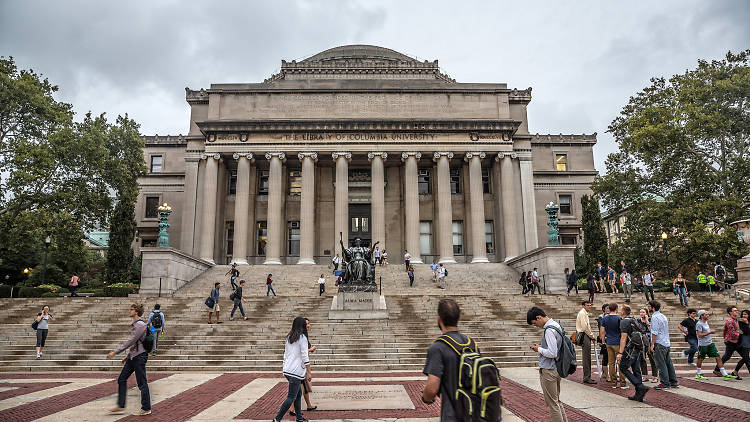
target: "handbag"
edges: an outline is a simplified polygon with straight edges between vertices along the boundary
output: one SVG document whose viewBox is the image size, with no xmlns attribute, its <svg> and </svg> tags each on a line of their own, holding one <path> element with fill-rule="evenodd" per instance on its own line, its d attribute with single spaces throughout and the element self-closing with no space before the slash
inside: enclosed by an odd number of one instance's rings
<svg viewBox="0 0 750 422">
<path fill-rule="evenodd" d="M 307 391 L 308 392 L 312 392 L 313 390 L 310 382 L 306 379 L 304 381 L 305 387 Z"/>
<path fill-rule="evenodd" d="M 38 329 L 39 321 L 36 321 L 36 319 L 32 322 L 31 327 L 33 330 L 37 330 Z"/>
<path fill-rule="evenodd" d="M 205 305 L 209 308 L 214 308 L 215 304 L 215 302 L 213 298 L 212 297 L 208 297 L 205 302 Z"/>
</svg>

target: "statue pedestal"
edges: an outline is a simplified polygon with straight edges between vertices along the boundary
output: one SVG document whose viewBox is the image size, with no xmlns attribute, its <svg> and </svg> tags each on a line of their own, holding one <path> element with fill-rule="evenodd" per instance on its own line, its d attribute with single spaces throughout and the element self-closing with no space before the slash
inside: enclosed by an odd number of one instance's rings
<svg viewBox="0 0 750 422">
<path fill-rule="evenodd" d="M 383 319 L 388 319 L 388 312 L 386 304 L 385 297 L 380 295 L 377 291 L 367 292 L 354 292 L 340 291 L 333 298 L 328 318 L 330 320 L 360 320 Z"/>
<path fill-rule="evenodd" d="M 736 269 L 738 277 L 736 285 L 739 288 L 750 288 L 750 254 L 738 260 L 737 261 Z"/>
</svg>

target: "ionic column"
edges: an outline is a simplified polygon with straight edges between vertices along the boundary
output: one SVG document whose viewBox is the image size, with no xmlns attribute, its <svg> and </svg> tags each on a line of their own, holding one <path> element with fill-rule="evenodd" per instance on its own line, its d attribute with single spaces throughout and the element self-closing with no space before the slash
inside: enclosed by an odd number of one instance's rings
<svg viewBox="0 0 750 422">
<path fill-rule="evenodd" d="M 285 153 L 281 152 L 269 152 L 264 155 L 269 162 L 269 183 L 267 220 L 268 240 L 266 251 L 266 259 L 264 264 L 281 264 L 280 258 L 282 245 L 284 240 L 283 232 L 282 197 L 284 190 L 282 184 L 282 161 L 285 160 Z"/>
<path fill-rule="evenodd" d="M 385 221 L 384 198 L 384 161 L 387 157 L 387 152 L 368 152 L 368 158 L 371 163 L 371 201 L 372 229 L 373 243 L 379 241 L 380 250 L 386 249 L 385 242 Z"/>
<path fill-rule="evenodd" d="M 200 158 L 192 157 L 186 159 L 185 182 L 185 199 L 182 217 L 181 242 L 181 250 L 190 255 L 199 255 L 194 243 L 195 237 L 195 226 L 198 181 L 199 173 L 199 162 Z"/>
<path fill-rule="evenodd" d="M 533 173 L 531 157 L 521 157 L 519 163 L 520 167 L 521 189 L 523 209 L 524 223 L 525 241 L 527 252 L 538 247 L 537 225 L 535 199 L 533 179 Z"/>
<path fill-rule="evenodd" d="M 402 152 L 402 159 L 405 163 L 404 190 L 405 237 L 405 249 L 407 249 L 412 257 L 411 263 L 422 263 L 420 254 L 419 239 L 419 204 L 418 181 L 418 171 L 417 162 L 421 157 L 421 152 Z"/>
<path fill-rule="evenodd" d="M 213 154 L 205 154 L 201 157 L 206 160 L 204 179 L 204 203 L 200 254 L 200 258 L 214 264 L 214 250 L 217 198 L 218 170 L 218 163 L 220 159 L 220 154 L 217 153 Z"/>
<path fill-rule="evenodd" d="M 237 162 L 237 179 L 235 200 L 234 223 L 233 256 L 232 261 L 239 265 L 248 265 L 247 258 L 247 253 L 249 224 L 248 220 L 249 216 L 250 178 L 250 164 L 254 159 L 252 153 L 234 153 L 233 157 Z"/>
<path fill-rule="evenodd" d="M 341 256 L 342 253 L 339 241 L 339 233 L 341 233 L 343 243 L 346 248 L 348 245 L 348 205 L 349 201 L 348 186 L 348 163 L 351 159 L 351 152 L 333 152 L 332 157 L 335 162 L 336 173 L 335 184 L 335 211 L 334 220 L 335 252 Z"/>
<path fill-rule="evenodd" d="M 439 238 L 439 263 L 456 263 L 453 253 L 452 236 L 452 213 L 449 160 L 455 155 L 451 152 L 434 152 L 433 159 L 437 164 L 437 187 Z"/>
<path fill-rule="evenodd" d="M 519 246 L 517 240 L 514 236 L 516 232 L 516 221 L 517 217 L 514 193 L 513 173 L 513 159 L 516 154 L 505 154 L 501 153 L 495 158 L 501 165 L 501 173 L 503 224 L 506 261 L 519 255 Z"/>
<path fill-rule="evenodd" d="M 300 256 L 297 264 L 314 264 L 314 244 L 315 222 L 314 204 L 315 198 L 315 169 L 314 164 L 317 160 L 318 156 L 316 152 L 305 152 L 297 154 L 303 166 L 302 167 L 301 175 L 302 179 L 302 187 L 300 205 Z"/>
<path fill-rule="evenodd" d="M 469 163 L 470 201 L 472 232 L 472 251 L 473 257 L 471 263 L 485 263 L 489 262 L 486 254 L 485 231 L 484 195 L 482 181 L 481 160 L 487 155 L 483 152 L 467 152 L 464 159 Z"/>
</svg>

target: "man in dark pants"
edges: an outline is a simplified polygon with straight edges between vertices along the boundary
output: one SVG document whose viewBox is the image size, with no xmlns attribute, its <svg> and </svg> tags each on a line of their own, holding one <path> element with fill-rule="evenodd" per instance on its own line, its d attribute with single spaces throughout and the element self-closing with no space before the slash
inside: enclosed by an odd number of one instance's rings
<svg viewBox="0 0 750 422">
<path fill-rule="evenodd" d="M 620 372 L 629 380 L 636 390 L 633 396 L 627 398 L 631 400 L 642 402 L 644 397 L 649 388 L 643 385 L 640 364 L 640 354 L 642 351 L 635 348 L 629 339 L 634 329 L 633 325 L 634 321 L 630 316 L 631 308 L 627 305 L 623 305 L 620 312 L 621 314 L 620 328 L 621 332 L 619 351 L 616 358 L 619 363 Z"/>
<path fill-rule="evenodd" d="M 241 314 L 244 320 L 247 320 L 242 303 L 243 303 L 243 292 L 245 284 L 245 279 L 241 280 L 238 288 L 234 291 L 233 308 L 230 314 L 230 321 L 232 321 L 235 311 L 239 308 Z"/>
<path fill-rule="evenodd" d="M 146 365 L 148 358 L 148 354 L 143 345 L 146 335 L 146 323 L 140 318 L 143 314 L 144 309 L 142 304 L 132 304 L 129 309 L 129 315 L 132 319 L 131 328 L 131 333 L 129 339 L 115 350 L 109 353 L 106 357 L 109 359 L 129 348 L 128 354 L 122 361 L 124 365 L 118 379 L 118 391 L 117 406 L 109 410 L 109 414 L 120 414 L 124 413 L 125 409 L 127 390 L 127 379 L 135 372 L 138 387 L 141 392 L 141 409 L 134 415 L 147 415 L 151 414 L 151 406 L 149 389 L 147 384 Z"/>
<path fill-rule="evenodd" d="M 727 309 L 728 317 L 723 327 L 723 333 L 725 348 L 725 352 L 721 358 L 722 363 L 726 363 L 736 351 L 742 361 L 742 359 L 740 343 L 741 337 L 738 319 L 739 317 L 739 313 L 738 308 L 730 305 Z M 720 374 L 718 365 L 716 365 L 714 369 L 714 374 Z"/>
</svg>

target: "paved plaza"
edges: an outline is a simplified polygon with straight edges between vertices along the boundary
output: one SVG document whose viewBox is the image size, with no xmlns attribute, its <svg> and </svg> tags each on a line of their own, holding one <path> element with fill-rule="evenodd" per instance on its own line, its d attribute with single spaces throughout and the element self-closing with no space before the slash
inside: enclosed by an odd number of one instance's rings
<svg viewBox="0 0 750 422">
<path fill-rule="evenodd" d="M 111 372 L 63 373 L 0 373 L 0 421 L 115 421 L 138 420 L 179 421 L 240 421 L 271 420 L 286 395 L 287 383 L 278 373 L 214 373 L 192 372 L 149 374 L 153 414 L 145 417 L 129 416 L 139 408 L 139 393 L 131 376 L 126 415 L 109 416 L 106 411 L 115 404 L 117 374 Z M 681 388 L 664 391 L 649 391 L 643 404 L 626 400 L 633 390 L 611 389 L 608 384 L 586 385 L 581 383 L 580 371 L 563 382 L 561 395 L 570 421 L 630 421 L 641 420 L 664 421 L 732 421 L 750 420 L 750 378 L 731 382 L 713 378 L 701 383 L 692 379 L 694 373 L 689 367 L 677 367 Z M 413 372 L 388 372 L 384 373 L 314 373 L 312 400 L 319 410 L 304 413 L 311 420 L 368 420 L 431 421 L 438 420 L 440 404 L 425 405 L 420 400 L 425 378 L 422 374 Z M 503 421 L 542 421 L 549 420 L 535 368 L 509 368 L 501 370 L 504 404 Z"/>
</svg>

